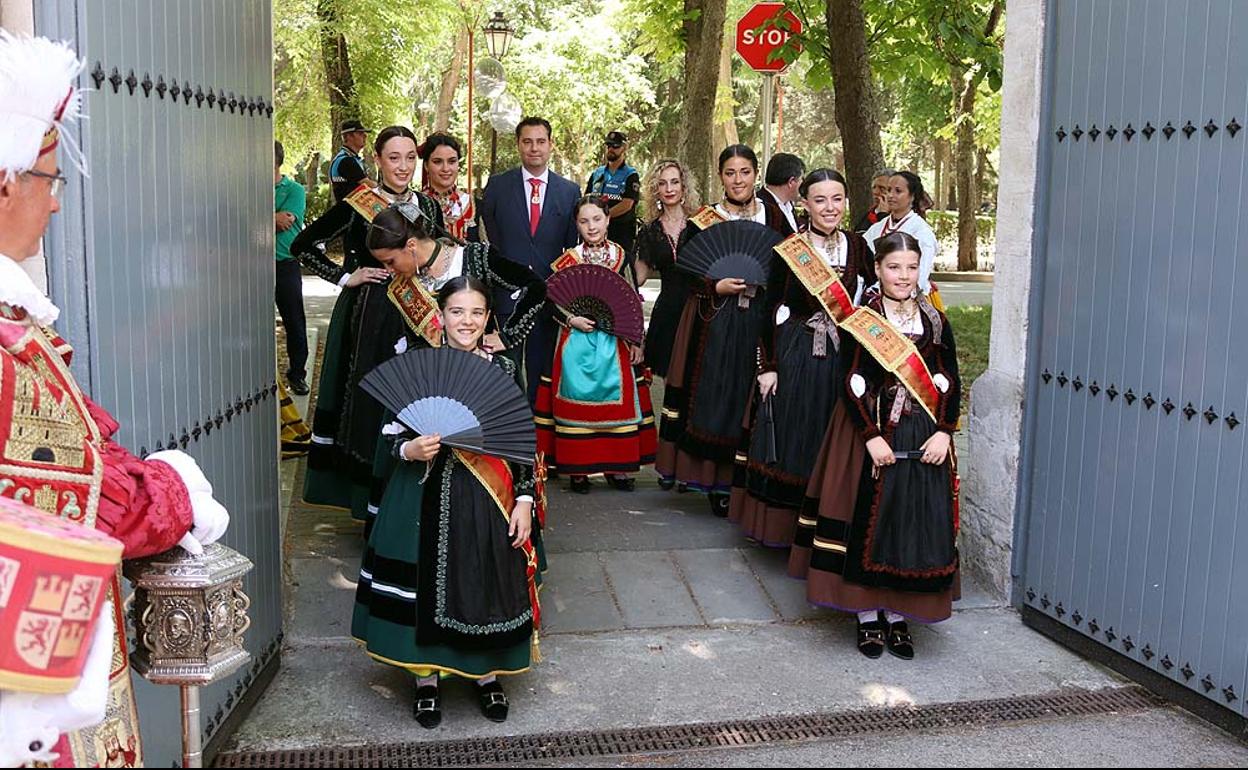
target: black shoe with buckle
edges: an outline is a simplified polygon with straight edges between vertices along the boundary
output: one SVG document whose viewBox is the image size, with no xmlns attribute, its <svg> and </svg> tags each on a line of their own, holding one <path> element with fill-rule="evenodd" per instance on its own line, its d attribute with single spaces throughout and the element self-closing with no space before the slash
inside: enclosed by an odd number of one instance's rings
<svg viewBox="0 0 1248 770">
<path fill-rule="evenodd" d="M 859 651 L 868 658 L 877 659 L 881 657 L 886 646 L 885 639 L 887 624 L 880 620 L 864 622 L 859 621 L 857 627 L 857 646 Z"/>
<path fill-rule="evenodd" d="M 658 482 L 659 488 L 664 491 L 671 491 L 675 487 L 676 483 L 675 479 L 671 478 L 663 478 L 661 477 Z"/>
<path fill-rule="evenodd" d="M 591 486 L 588 476 L 572 476 L 570 479 L 570 488 L 572 492 L 580 494 L 589 494 Z"/>
<path fill-rule="evenodd" d="M 725 518 L 728 516 L 730 507 L 730 496 L 726 494 L 719 494 L 711 493 L 709 497 L 712 512 L 716 517 Z"/>
<path fill-rule="evenodd" d="M 904 620 L 890 624 L 887 645 L 889 653 L 901 659 L 912 660 L 915 654 L 912 637 Z"/>
<path fill-rule="evenodd" d="M 413 716 L 420 725 L 427 729 L 435 728 L 441 723 L 442 713 L 440 707 L 440 698 L 438 685 L 417 686 L 413 708 Z"/>
<path fill-rule="evenodd" d="M 500 682 L 496 679 L 486 684 L 478 684 L 478 693 L 483 715 L 491 721 L 500 723 L 506 721 L 509 710 L 509 704 Z"/>
<path fill-rule="evenodd" d="M 630 492 L 635 490 L 635 478 L 623 475 L 613 475 L 607 477 L 610 485 L 615 489 L 621 491 L 626 491 Z"/>
<path fill-rule="evenodd" d="M 303 377 L 298 377 L 290 376 L 288 379 L 288 386 L 293 395 L 304 396 L 310 394 L 310 388 Z"/>
</svg>

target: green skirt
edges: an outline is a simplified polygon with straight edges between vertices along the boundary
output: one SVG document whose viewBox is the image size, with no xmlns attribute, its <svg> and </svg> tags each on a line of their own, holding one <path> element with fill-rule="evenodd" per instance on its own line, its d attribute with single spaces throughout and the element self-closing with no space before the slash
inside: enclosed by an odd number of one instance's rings
<svg viewBox="0 0 1248 770">
<path fill-rule="evenodd" d="M 495 505 L 491 512 L 483 503 L 486 494 L 469 471 L 444 450 L 425 480 L 425 463 L 398 463 L 370 529 L 361 569 L 352 620 L 352 634 L 373 659 L 412 671 L 437 671 L 476 679 L 490 674 L 519 674 L 531 667 L 532 617 L 521 606 L 520 583 L 524 581 L 522 563 L 516 562 L 505 539 L 506 525 Z M 503 596 L 488 607 L 460 611 L 454 604 L 465 596 L 489 593 L 500 585 Z M 479 572 L 486 593 L 459 587 L 463 575 Z M 453 625 L 458 631 L 447 631 L 441 624 Z M 470 547 L 455 544 L 457 535 Z M 522 600 L 527 604 L 527 585 Z"/>
</svg>

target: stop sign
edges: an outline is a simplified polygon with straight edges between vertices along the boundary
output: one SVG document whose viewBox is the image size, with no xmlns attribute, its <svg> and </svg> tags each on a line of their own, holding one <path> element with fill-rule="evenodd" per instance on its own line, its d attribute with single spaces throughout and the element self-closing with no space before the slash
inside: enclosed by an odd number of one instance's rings
<svg viewBox="0 0 1248 770">
<path fill-rule="evenodd" d="M 736 27 L 736 50 L 743 60 L 756 71 L 778 73 L 787 68 L 787 64 L 779 57 L 771 58 L 788 40 L 791 35 L 802 31 L 801 21 L 793 12 L 786 9 L 784 4 L 779 2 L 760 2 L 751 7 L 739 20 Z"/>
</svg>

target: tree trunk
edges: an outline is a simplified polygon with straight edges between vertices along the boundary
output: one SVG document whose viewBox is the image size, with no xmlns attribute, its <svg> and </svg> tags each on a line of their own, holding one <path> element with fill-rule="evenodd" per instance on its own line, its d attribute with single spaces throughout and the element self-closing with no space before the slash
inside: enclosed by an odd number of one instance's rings
<svg viewBox="0 0 1248 770">
<path fill-rule="evenodd" d="M 715 125 L 710 154 L 714 159 L 722 148 L 740 142 L 735 119 L 735 103 L 733 93 L 732 68 L 733 43 L 725 40 L 722 46 L 720 55 L 714 117 Z"/>
<path fill-rule="evenodd" d="M 336 149 L 341 141 L 340 126 L 344 120 L 360 118 L 360 111 L 351 70 L 346 39 L 339 29 L 339 16 L 335 0 L 317 0 L 316 12 L 318 16 L 322 58 L 330 106 L 331 149 Z"/>
<path fill-rule="evenodd" d="M 434 131 L 445 132 L 448 128 L 455 97 L 461 78 L 461 63 L 466 60 L 468 41 L 467 28 L 461 28 L 455 39 L 453 55 L 448 66 L 443 72 L 433 128 Z M 474 73 L 469 73 L 467 77 L 472 77 Z"/>
<path fill-rule="evenodd" d="M 945 146 L 942 139 L 937 138 L 933 142 L 933 150 L 935 171 L 934 174 L 934 182 L 932 193 L 934 200 L 934 205 L 936 209 L 942 209 L 945 204 L 944 188 L 942 183 L 944 178 Z"/>
<path fill-rule="evenodd" d="M 871 179 L 876 170 L 884 166 L 876 99 L 868 55 L 865 22 L 861 0 L 826 0 L 826 16 L 830 43 L 828 54 L 834 85 L 836 122 L 840 132 L 845 155 L 845 174 L 849 187 L 848 193 L 855 217 L 872 204 Z"/>
<path fill-rule="evenodd" d="M 684 23 L 685 43 L 683 104 L 684 110 L 681 131 L 679 156 L 688 163 L 691 178 L 695 180 L 707 200 L 713 200 L 715 196 L 711 191 L 712 168 L 711 159 L 713 151 L 712 132 L 721 54 L 723 43 L 727 0 L 683 0 L 686 19 Z"/>
<path fill-rule="evenodd" d="M 977 263 L 976 249 L 977 243 L 976 201 L 974 169 L 977 151 L 974 133 L 973 113 L 977 83 L 974 78 L 967 77 L 967 73 L 960 67 L 951 67 L 951 83 L 953 87 L 955 100 L 954 118 L 956 127 L 956 142 L 954 157 L 958 196 L 958 235 L 957 270 L 975 270 Z"/>
<path fill-rule="evenodd" d="M 987 149 L 980 147 L 977 151 L 977 159 L 975 177 L 976 201 L 976 211 L 982 211 L 984 203 L 987 185 L 985 180 L 989 164 Z"/>
</svg>

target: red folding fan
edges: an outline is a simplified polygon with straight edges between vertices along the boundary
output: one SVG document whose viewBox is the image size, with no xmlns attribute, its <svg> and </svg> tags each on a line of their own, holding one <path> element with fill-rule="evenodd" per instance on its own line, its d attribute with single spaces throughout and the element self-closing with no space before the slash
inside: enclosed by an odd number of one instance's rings
<svg viewBox="0 0 1248 770">
<path fill-rule="evenodd" d="M 598 265 L 580 264 L 560 270 L 547 279 L 547 298 L 570 315 L 587 317 L 595 321 L 597 328 L 630 343 L 640 344 L 645 334 L 641 300 L 635 288 L 623 277 L 611 269 Z"/>
</svg>

